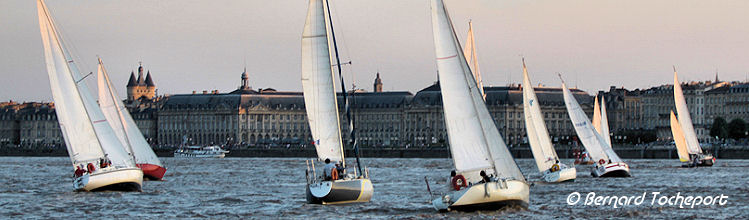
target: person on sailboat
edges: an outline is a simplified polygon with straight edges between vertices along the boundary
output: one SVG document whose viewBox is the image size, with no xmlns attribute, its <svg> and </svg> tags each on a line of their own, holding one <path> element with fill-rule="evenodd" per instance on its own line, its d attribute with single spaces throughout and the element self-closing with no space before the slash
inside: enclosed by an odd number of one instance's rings
<svg viewBox="0 0 749 220">
<path fill-rule="evenodd" d="M 454 187 L 452 183 L 453 180 L 457 174 L 455 170 L 452 170 L 449 178 L 447 182 L 446 182 L 448 186 L 449 191 L 452 190 L 454 190 Z"/>
<path fill-rule="evenodd" d="M 336 169 L 336 165 L 331 163 L 330 159 L 326 157 L 325 162 L 326 164 L 323 169 L 324 169 L 324 179 L 327 180 L 332 180 L 333 174 L 333 169 Z"/>
<path fill-rule="evenodd" d="M 74 173 L 75 177 L 79 177 L 83 175 L 86 171 L 82 169 L 82 165 L 78 165 L 76 168 L 75 172 Z"/>
<path fill-rule="evenodd" d="M 480 170 L 480 175 L 482 178 L 482 180 L 478 183 L 486 183 L 491 182 L 491 178 L 486 174 L 484 170 L 482 170 L 481 172 Z"/>
</svg>

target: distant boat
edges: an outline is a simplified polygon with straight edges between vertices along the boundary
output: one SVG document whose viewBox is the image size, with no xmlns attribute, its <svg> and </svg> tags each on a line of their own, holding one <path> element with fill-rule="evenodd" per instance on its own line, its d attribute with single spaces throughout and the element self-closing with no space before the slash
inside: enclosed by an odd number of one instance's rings
<svg viewBox="0 0 749 220">
<path fill-rule="evenodd" d="M 439 75 L 442 94 L 444 113 L 451 153 L 454 163 L 456 175 L 452 177 L 451 183 L 454 190 L 432 201 L 435 208 L 440 211 L 461 210 L 467 211 L 474 210 L 495 210 L 509 205 L 527 207 L 529 199 L 529 186 L 502 139 L 490 114 L 487 109 L 480 91 L 468 65 L 456 36 L 446 8 L 441 0 L 431 0 L 431 6 L 434 42 L 436 51 L 436 59 Z"/>
<path fill-rule="evenodd" d="M 463 52 L 469 66 L 477 84 L 478 89 L 479 89 L 483 99 L 485 99 L 486 95 L 484 91 L 482 77 L 480 71 L 477 55 L 477 51 L 476 46 L 472 23 L 473 22 L 469 21 L 469 28 L 466 41 L 466 45 L 464 47 Z"/>
<path fill-rule="evenodd" d="M 523 82 L 522 86 L 523 96 L 523 106 L 526 130 L 529 143 L 538 169 L 543 175 L 544 182 L 555 182 L 574 181 L 576 177 L 576 167 L 568 167 L 564 164 L 560 162 L 552 143 L 547 130 L 537 97 L 530 81 L 525 62 L 523 58 Z"/>
<path fill-rule="evenodd" d="M 595 177 L 631 177 L 628 165 L 621 160 L 612 148 L 594 127 L 581 107 L 567 87 L 563 80 L 562 82 L 563 92 L 563 96 L 568 113 L 575 129 L 577 135 L 593 161 L 596 161 L 595 167 L 590 174 Z M 595 105 L 598 105 L 597 99 Z"/>
<path fill-rule="evenodd" d="M 166 170 L 146 140 L 130 114 L 117 96 L 108 74 L 102 63 L 101 59 L 98 59 L 98 86 L 99 104 L 106 118 L 116 135 L 123 144 L 127 152 L 132 155 L 137 167 L 141 168 L 145 178 L 155 180 L 161 180 L 165 174 Z"/>
<path fill-rule="evenodd" d="M 229 153 L 229 151 L 225 150 L 218 146 L 208 146 L 204 147 L 200 146 L 185 146 L 178 149 L 174 151 L 174 157 L 181 158 L 224 158 L 226 153 Z"/>
<path fill-rule="evenodd" d="M 712 154 L 704 153 L 701 148 L 692 124 L 691 118 L 678 78 L 676 70 L 674 66 L 674 95 L 676 110 L 679 117 L 674 117 L 673 110 L 671 113 L 671 128 L 678 154 L 679 153 L 681 162 L 686 162 L 685 167 L 704 166 L 713 166 L 715 159 Z M 685 150 L 688 155 L 683 155 Z"/>
<path fill-rule="evenodd" d="M 143 177 L 143 173 L 128 154 L 93 97 L 84 81 L 85 77 L 81 75 L 69 52 L 65 48 L 47 7 L 43 0 L 37 0 L 38 14 L 46 64 L 57 117 L 74 170 L 74 189 L 85 191 L 116 190 L 123 191 L 140 191 Z"/>
<path fill-rule="evenodd" d="M 306 197 L 308 203 L 317 204 L 336 204 L 362 202 L 368 202 L 373 194 L 373 187 L 367 172 L 362 170 L 357 154 L 357 168 L 358 172 L 346 173 L 346 164 L 340 126 L 336 91 L 334 83 L 334 72 L 331 67 L 336 66 L 338 70 L 338 76 L 341 80 L 343 99 L 351 133 L 351 139 L 356 140 L 354 134 L 355 129 L 350 116 L 349 107 L 342 75 L 333 26 L 329 10 L 328 0 L 310 0 L 302 37 L 302 83 L 307 116 L 312 136 L 319 160 L 329 160 L 333 163 L 340 165 L 341 170 L 334 168 L 325 172 L 330 172 L 332 178 L 318 178 L 315 168 L 314 161 L 307 168 L 307 178 Z M 358 152 L 356 142 L 352 141 L 353 148 Z"/>
</svg>

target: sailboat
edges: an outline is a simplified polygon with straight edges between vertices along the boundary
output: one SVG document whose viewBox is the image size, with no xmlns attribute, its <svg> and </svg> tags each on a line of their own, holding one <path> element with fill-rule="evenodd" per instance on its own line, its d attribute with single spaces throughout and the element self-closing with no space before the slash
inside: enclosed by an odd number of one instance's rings
<svg viewBox="0 0 749 220">
<path fill-rule="evenodd" d="M 143 172 L 136 167 L 132 157 L 128 154 L 90 92 L 77 66 L 66 49 L 46 5 L 43 0 L 37 0 L 38 14 L 46 64 L 57 117 L 74 170 L 73 188 L 78 191 L 98 191 L 105 190 L 140 191 L 143 177 Z"/>
<path fill-rule="evenodd" d="M 595 177 L 630 177 L 629 166 L 621 160 L 602 136 L 594 127 L 581 107 L 567 87 L 562 79 L 563 96 L 568 113 L 575 129 L 577 135 L 591 158 L 596 162 L 595 167 L 590 174 Z"/>
<path fill-rule="evenodd" d="M 508 205 L 527 207 L 529 199 L 529 186 L 502 139 L 486 106 L 460 46 L 447 11 L 442 0 L 431 0 L 431 7 L 436 59 L 439 75 L 445 121 L 456 175 L 452 176 L 451 184 L 454 190 L 432 201 L 433 206 L 440 211 L 461 210 L 465 211 L 478 210 L 496 210 Z"/>
<path fill-rule="evenodd" d="M 366 171 L 362 169 L 359 159 L 353 123 L 350 116 L 350 111 L 340 65 L 334 65 L 330 51 L 334 52 L 336 64 L 340 64 L 333 26 L 329 10 L 328 0 L 310 0 L 307 16 L 302 37 L 302 83 L 305 103 L 310 129 L 319 160 L 327 160 L 340 165 L 340 169 L 333 168 L 322 173 L 330 172 L 332 177 L 318 177 L 315 168 L 314 161 L 308 161 L 306 196 L 308 203 L 317 204 L 340 204 L 345 203 L 368 202 L 373 194 L 373 186 Z M 351 133 L 352 144 L 356 152 L 357 164 L 357 172 L 347 173 L 343 144 L 340 127 L 337 99 L 334 83 L 334 78 L 333 66 L 337 66 L 338 74 L 341 80 L 342 92 Z"/>
<path fill-rule="evenodd" d="M 160 161 L 147 142 L 130 114 L 117 96 L 108 74 L 104 67 L 101 59 L 98 59 L 98 87 L 99 105 L 111 127 L 122 144 L 126 146 L 125 149 L 133 158 L 137 167 L 141 168 L 146 179 L 157 180 L 162 179 L 166 171 Z"/>
<path fill-rule="evenodd" d="M 481 75 L 478 61 L 477 54 L 475 39 L 473 31 L 472 21 L 469 21 L 469 28 L 467 36 L 466 43 L 463 50 L 464 55 L 470 67 L 478 87 L 484 100 L 487 97 L 484 91 L 483 82 Z"/>
<path fill-rule="evenodd" d="M 576 177 L 576 167 L 568 167 L 564 164 L 559 162 L 559 159 L 553 146 L 544 122 L 544 118 L 540 109 L 538 100 L 529 78 L 526 65 L 523 58 L 523 82 L 522 86 L 523 96 L 523 106 L 526 130 L 529 143 L 538 169 L 543 175 L 544 182 L 557 182 L 574 181 Z"/>
<path fill-rule="evenodd" d="M 701 148 L 692 124 L 691 118 L 683 93 L 682 89 L 678 80 L 677 72 L 674 66 L 674 95 L 677 117 L 674 119 L 672 111 L 671 128 L 674 139 L 681 161 L 686 162 L 685 167 L 704 166 L 712 166 L 715 160 L 712 154 L 704 153 Z M 684 161 L 682 149 L 686 149 L 687 153 L 687 161 Z"/>
</svg>

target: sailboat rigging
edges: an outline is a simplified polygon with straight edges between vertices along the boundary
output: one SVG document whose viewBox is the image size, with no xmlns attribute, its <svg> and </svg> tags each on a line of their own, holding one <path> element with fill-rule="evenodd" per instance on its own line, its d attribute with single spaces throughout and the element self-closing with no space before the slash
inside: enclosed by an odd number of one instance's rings
<svg viewBox="0 0 749 220">
<path fill-rule="evenodd" d="M 302 81 L 306 109 L 311 132 L 318 155 L 318 159 L 341 164 L 341 169 L 333 168 L 329 171 L 330 164 L 326 165 L 323 176 L 318 178 L 314 166 L 314 161 L 308 161 L 307 174 L 307 199 L 308 203 L 325 204 L 334 204 L 358 202 L 368 202 L 373 194 L 373 187 L 366 170 L 361 168 L 358 152 L 354 122 L 341 69 L 341 65 L 332 65 L 332 63 L 341 64 L 331 18 L 328 0 L 310 0 L 307 17 L 302 35 Z M 351 144 L 354 148 L 357 161 L 357 173 L 352 174 L 344 172 L 346 166 L 343 139 L 341 133 L 336 92 L 334 82 L 335 71 L 331 69 L 336 67 L 341 86 L 344 105 L 349 125 Z M 308 164 L 312 165 L 311 170 Z"/>
</svg>

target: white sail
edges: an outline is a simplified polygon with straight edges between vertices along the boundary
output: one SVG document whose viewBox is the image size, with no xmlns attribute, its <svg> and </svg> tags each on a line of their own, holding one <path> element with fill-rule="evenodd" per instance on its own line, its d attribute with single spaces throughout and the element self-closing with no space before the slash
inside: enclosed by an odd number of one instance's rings
<svg viewBox="0 0 749 220">
<path fill-rule="evenodd" d="M 76 65 L 65 48 L 47 8 L 43 1 L 38 0 L 38 14 L 46 64 L 58 120 L 73 166 L 83 163 L 93 162 L 105 157 L 109 158 L 115 167 L 136 167 L 121 143 L 117 138 L 87 87 Z"/>
<path fill-rule="evenodd" d="M 502 139 L 485 105 L 480 91 L 463 54 L 455 33 L 448 13 L 441 0 L 433 0 L 431 9 L 436 58 L 439 73 L 443 104 L 445 121 L 449 138 L 450 147 L 457 172 L 463 173 L 486 169 L 489 173 L 493 170 L 499 177 L 525 180 Z M 472 176 L 467 176 L 471 182 Z"/>
<path fill-rule="evenodd" d="M 594 162 L 603 159 L 606 162 L 609 158 L 603 146 L 605 142 L 595 130 L 587 116 L 572 94 L 566 86 L 564 82 L 562 82 L 563 92 L 563 96 L 567 110 L 578 137 Z"/>
<path fill-rule="evenodd" d="M 466 43 L 463 50 L 464 55 L 470 67 L 476 82 L 479 90 L 484 100 L 486 96 L 483 87 L 483 82 L 480 71 L 477 55 L 476 45 L 471 21 L 469 21 L 469 28 L 467 36 Z"/>
<path fill-rule="evenodd" d="M 674 94 L 675 104 L 677 112 L 678 120 L 684 134 L 688 151 L 691 154 L 699 154 L 703 152 L 700 146 L 692 123 L 691 118 L 683 93 L 682 89 L 678 80 L 677 72 L 674 67 Z"/>
<path fill-rule="evenodd" d="M 690 160 L 689 154 L 687 150 L 686 142 L 683 131 L 673 111 L 670 111 L 670 124 L 674 142 L 677 149 L 677 153 L 681 162 L 686 162 Z"/>
<path fill-rule="evenodd" d="M 523 106 L 526 130 L 529 143 L 538 168 L 542 172 L 551 168 L 555 164 L 558 159 L 557 155 L 554 149 L 544 122 L 544 118 L 541 112 L 539 103 L 531 83 L 524 60 L 523 61 L 523 82 L 522 86 L 523 94 Z"/>
<path fill-rule="evenodd" d="M 340 130 L 336 96 L 328 38 L 328 24 L 324 0 L 310 0 L 307 16 L 302 37 L 302 83 L 306 110 L 311 132 L 317 151 L 320 160 L 329 159 L 333 161 L 343 161 L 342 146 L 342 140 Z"/>
<path fill-rule="evenodd" d="M 125 148 L 134 158 L 136 164 L 150 164 L 162 166 L 161 162 L 153 151 L 134 121 L 132 117 L 118 97 L 100 58 L 98 61 L 98 87 L 99 105 L 111 127 L 122 144 L 126 146 Z"/>
<path fill-rule="evenodd" d="M 598 131 L 599 133 L 603 138 L 606 142 L 608 146 L 613 146 L 611 142 L 611 138 L 610 138 L 608 122 L 605 98 L 601 95 L 601 102 L 600 107 L 601 111 L 600 128 Z"/>
<path fill-rule="evenodd" d="M 594 106 L 592 122 L 593 127 L 594 127 L 599 134 L 601 134 L 601 112 L 599 102 L 597 94 L 594 98 Z"/>
</svg>

